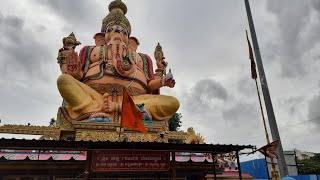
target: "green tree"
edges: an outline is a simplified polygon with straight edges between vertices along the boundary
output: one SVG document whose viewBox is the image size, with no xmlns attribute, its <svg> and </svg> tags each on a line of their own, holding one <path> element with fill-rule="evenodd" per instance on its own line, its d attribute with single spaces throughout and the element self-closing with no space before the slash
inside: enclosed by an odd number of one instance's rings
<svg viewBox="0 0 320 180">
<path fill-rule="evenodd" d="M 51 118 L 50 121 L 50 125 L 48 126 L 54 126 L 56 121 L 54 118 Z"/>
<path fill-rule="evenodd" d="M 315 156 L 310 158 L 311 159 L 299 160 L 298 159 L 298 164 L 299 174 L 303 175 L 304 174 L 320 174 L 320 154 L 315 154 Z"/>
<path fill-rule="evenodd" d="M 176 113 L 170 118 L 169 123 L 169 131 L 175 131 L 179 130 L 179 127 L 181 127 L 181 123 L 180 125 L 181 121 L 180 120 L 182 117 L 181 113 Z"/>
</svg>

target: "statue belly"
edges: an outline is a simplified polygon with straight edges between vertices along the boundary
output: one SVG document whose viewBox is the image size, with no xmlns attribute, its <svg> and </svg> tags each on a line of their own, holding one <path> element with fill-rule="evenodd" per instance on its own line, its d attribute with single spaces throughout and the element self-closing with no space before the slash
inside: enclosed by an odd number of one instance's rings
<svg viewBox="0 0 320 180">
<path fill-rule="evenodd" d="M 110 88 L 116 90 L 116 88 L 125 87 L 130 91 L 135 91 L 135 93 L 130 95 L 137 95 L 146 94 L 146 90 L 138 83 L 134 81 L 130 80 L 123 79 L 120 77 L 111 77 L 107 75 L 104 75 L 104 76 L 98 79 L 89 79 L 84 83 L 88 85 L 97 91 L 102 94 L 106 93 Z M 136 76 L 134 72 L 128 77 L 133 78 L 134 78 L 141 81 L 142 82 L 147 85 L 147 81 L 144 75 L 141 71 L 137 70 Z M 90 70 L 86 73 L 86 77 L 94 75 L 99 73 L 101 71 L 100 70 L 98 65 L 88 69 Z M 109 74 L 116 75 L 115 73 L 108 69 L 104 71 Z"/>
</svg>

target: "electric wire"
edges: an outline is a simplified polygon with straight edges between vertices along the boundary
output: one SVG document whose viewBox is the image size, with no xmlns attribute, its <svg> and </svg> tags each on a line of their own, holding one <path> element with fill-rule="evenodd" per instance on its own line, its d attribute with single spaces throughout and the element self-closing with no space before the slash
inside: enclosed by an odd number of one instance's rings
<svg viewBox="0 0 320 180">
<path fill-rule="evenodd" d="M 320 123 L 320 116 L 313 118 L 303 121 L 297 122 L 292 124 L 288 124 L 284 126 L 280 126 L 279 129 L 280 132 L 281 130 L 281 134 L 282 134 L 289 129 L 291 129 L 288 127 L 290 127 L 303 124 L 315 121 L 319 121 Z M 237 140 L 248 139 L 252 139 L 261 138 L 259 137 L 265 136 L 265 134 L 261 132 L 260 131 L 259 135 L 257 130 L 253 135 L 254 136 L 247 137 L 249 136 L 243 137 L 245 136 L 238 137 L 240 136 L 236 137 L 232 137 L 222 138 L 218 138 L 221 140 Z"/>
</svg>

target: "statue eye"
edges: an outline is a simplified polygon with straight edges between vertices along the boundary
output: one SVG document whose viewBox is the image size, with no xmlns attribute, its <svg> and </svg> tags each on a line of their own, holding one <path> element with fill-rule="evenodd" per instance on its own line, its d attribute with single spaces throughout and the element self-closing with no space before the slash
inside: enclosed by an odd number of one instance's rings
<svg viewBox="0 0 320 180">
<path fill-rule="evenodd" d="M 108 34 L 110 32 L 113 31 L 113 28 L 109 28 L 107 31 Z"/>
</svg>

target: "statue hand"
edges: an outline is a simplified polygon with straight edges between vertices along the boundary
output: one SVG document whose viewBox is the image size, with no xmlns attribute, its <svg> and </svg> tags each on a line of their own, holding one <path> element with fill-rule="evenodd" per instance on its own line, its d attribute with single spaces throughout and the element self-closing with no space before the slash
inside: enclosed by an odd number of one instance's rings
<svg viewBox="0 0 320 180">
<path fill-rule="evenodd" d="M 74 77 L 79 77 L 81 72 L 81 63 L 78 56 L 78 55 L 77 51 L 76 53 L 73 49 L 69 51 L 69 52 L 66 56 L 67 70 L 68 74 L 69 74 Z"/>
<path fill-rule="evenodd" d="M 168 77 L 164 76 L 163 79 L 163 86 L 166 86 L 172 88 L 175 86 L 175 79 L 171 78 L 173 77 Z"/>
</svg>

